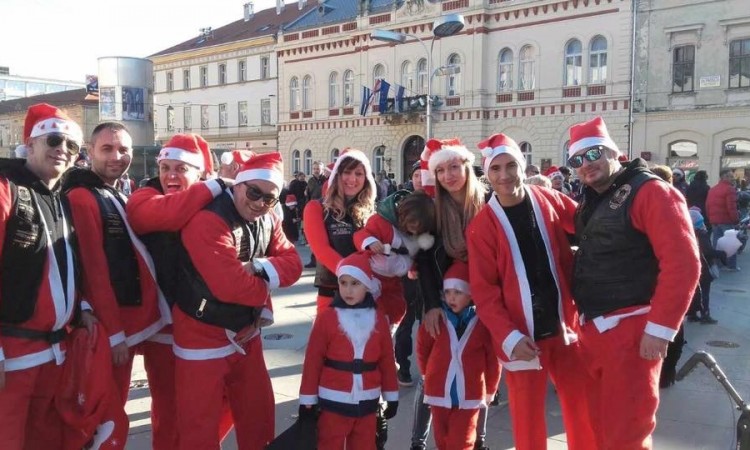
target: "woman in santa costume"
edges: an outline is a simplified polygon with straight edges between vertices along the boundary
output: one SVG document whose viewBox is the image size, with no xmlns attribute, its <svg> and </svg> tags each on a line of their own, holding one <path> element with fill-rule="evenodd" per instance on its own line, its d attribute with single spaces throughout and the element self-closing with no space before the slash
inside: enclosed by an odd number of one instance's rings
<svg viewBox="0 0 750 450">
<path fill-rule="evenodd" d="M 126 211 L 131 227 L 142 239 L 153 258 L 159 285 L 170 306 L 175 304 L 177 250 L 179 243 L 179 232 L 191 218 L 225 190 L 231 181 L 218 178 L 212 179 L 213 165 L 208 144 L 200 135 L 188 133 L 175 135 L 164 146 L 157 157 L 159 176 L 149 180 L 146 186 L 137 190 L 130 196 L 126 206 Z M 152 399 L 152 449 L 157 450 L 173 450 L 178 448 L 177 413 L 175 406 L 175 358 L 173 350 L 172 325 L 167 325 L 140 345 L 139 351 L 143 353 Z M 218 433 L 221 438 L 225 437 L 232 428 L 233 423 L 227 402 L 224 407 L 224 411 Z M 271 396 L 255 400 L 267 406 L 258 411 L 273 409 L 274 402 Z M 259 420 L 258 432 L 267 431 L 267 423 L 273 423 L 273 415 L 266 420 Z M 258 359 L 258 365 L 264 361 L 259 350 L 250 353 Z M 261 348 L 260 339 L 255 339 L 250 344 Z M 165 374 L 163 376 L 151 377 L 155 373 Z"/>
<path fill-rule="evenodd" d="M 432 139 L 427 142 L 421 156 L 422 178 L 424 191 L 435 195 L 437 234 L 434 245 L 428 250 L 419 252 L 415 259 L 418 271 L 418 281 L 424 300 L 422 322 L 427 331 L 433 338 L 437 338 L 440 332 L 439 323 L 443 320 L 442 307 L 442 284 L 445 273 L 454 261 L 467 262 L 468 251 L 464 234 L 466 227 L 480 210 L 484 204 L 486 189 L 477 177 L 472 166 L 476 156 L 464 146 L 457 138 L 444 140 Z M 423 387 L 421 381 L 417 387 L 415 402 L 416 413 L 412 436 L 412 450 L 423 450 L 429 430 L 430 412 L 423 402 Z M 475 444 L 476 449 L 485 449 L 484 440 L 486 428 L 486 407 L 480 413 Z"/>
<path fill-rule="evenodd" d="M 435 339 L 426 330 L 424 326 L 420 327 L 417 338 L 417 359 L 420 370 L 425 374 L 424 400 L 431 408 L 435 441 L 439 450 L 474 450 L 477 422 L 480 410 L 492 400 L 500 378 L 500 365 L 495 353 L 489 332 L 478 319 L 471 298 L 469 286 L 469 271 L 466 263 L 457 261 L 447 270 L 443 284 L 445 299 L 442 308 L 444 318 L 439 324 L 441 332 Z"/>
<path fill-rule="evenodd" d="M 264 363 L 258 364 L 260 345 L 251 345 L 263 324 L 271 324 L 270 291 L 275 288 L 290 286 L 298 280 L 302 270 L 301 261 L 293 246 L 284 235 L 280 218 L 270 210 L 277 204 L 283 181 L 281 154 L 276 152 L 253 155 L 244 162 L 235 178 L 233 188 L 224 192 L 205 208 L 194 215 L 181 231 L 181 247 L 178 251 L 178 278 L 174 319 L 174 349 L 176 357 L 176 388 L 180 450 L 214 450 L 220 445 L 217 433 L 225 391 L 230 403 L 240 450 L 260 450 L 273 438 L 273 424 L 263 432 L 258 431 L 257 418 L 268 418 L 269 411 L 258 411 L 259 406 L 254 399 L 271 395 L 269 377 Z"/>
<path fill-rule="evenodd" d="M 299 399 L 301 420 L 318 420 L 318 450 L 375 450 L 376 413 L 381 396 L 388 403 L 383 415 L 387 420 L 396 415 L 398 407 L 398 388 L 393 347 L 387 319 L 377 310 L 375 302 L 380 293 L 380 283 L 370 268 L 370 253 L 352 253 L 342 259 L 336 271 L 339 286 L 330 305 L 318 314 L 311 332 L 305 356 Z"/>
<path fill-rule="evenodd" d="M 575 450 L 596 448 L 588 412 L 587 389 L 588 381 L 576 342 L 576 309 L 571 296 L 569 283 L 573 260 L 567 237 L 572 232 L 576 205 L 570 198 L 556 191 L 523 183 L 526 161 L 515 141 L 502 134 L 497 134 L 478 144 L 484 158 L 484 170 L 495 192 L 488 204 L 474 219 L 467 230 L 471 288 L 479 317 L 489 330 L 499 358 L 505 368 L 516 449 L 522 450 L 542 450 L 546 448 L 545 401 L 548 375 L 556 387 L 562 410 L 569 448 Z"/>
</svg>

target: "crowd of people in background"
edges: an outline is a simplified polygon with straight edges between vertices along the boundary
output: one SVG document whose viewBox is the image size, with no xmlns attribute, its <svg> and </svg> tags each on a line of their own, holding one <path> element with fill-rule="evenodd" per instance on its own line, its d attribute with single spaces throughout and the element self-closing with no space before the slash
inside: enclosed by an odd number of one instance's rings
<svg viewBox="0 0 750 450">
<path fill-rule="evenodd" d="M 736 255 L 721 243 L 744 222 L 750 195 L 738 190 L 733 170 L 722 169 L 719 182 L 710 188 L 706 171 L 697 171 L 689 184 L 685 171 L 627 159 L 599 117 L 571 127 L 567 164 L 541 169 L 529 163 L 512 137 L 501 133 L 486 137 L 474 152 L 458 139 L 429 139 L 403 185 L 398 186 L 386 171 L 373 172 L 368 156 L 356 149 L 346 148 L 332 165 L 314 162 L 310 176 L 298 171 L 287 181 L 279 152 L 229 151 L 216 160 L 200 135 L 178 133 L 158 152 L 159 175 L 138 188 L 129 174 L 133 141 L 124 125 L 106 121 L 95 128 L 87 156 L 81 154 L 83 135 L 79 126 L 53 106 L 41 104 L 29 108 L 24 131 L 26 159 L 0 160 L 0 233 L 4 242 L 0 259 L 0 449 L 125 448 L 129 426 L 124 410 L 135 354 L 143 355 L 152 397 L 153 449 L 158 450 L 214 450 L 234 427 L 239 449 L 298 448 L 316 441 L 319 450 L 386 448 L 388 421 L 399 413 L 399 385 L 416 389 L 411 441 L 398 444 L 423 450 L 431 428 L 439 450 L 488 450 L 487 413 L 502 377 L 507 384 L 515 447 L 522 450 L 546 449 L 545 400 L 549 380 L 559 397 L 569 449 L 651 449 L 660 389 L 672 385 L 684 337 L 683 320 L 716 324 L 710 313 L 710 288 L 719 264 L 737 272 Z M 259 336 L 273 321 L 272 290 L 296 284 L 304 268 L 314 269 L 317 313 L 307 345 L 299 394 L 299 419 L 281 445 L 275 438 L 274 399 Z M 294 244 L 309 245 L 312 257 L 304 266 Z"/>
</svg>

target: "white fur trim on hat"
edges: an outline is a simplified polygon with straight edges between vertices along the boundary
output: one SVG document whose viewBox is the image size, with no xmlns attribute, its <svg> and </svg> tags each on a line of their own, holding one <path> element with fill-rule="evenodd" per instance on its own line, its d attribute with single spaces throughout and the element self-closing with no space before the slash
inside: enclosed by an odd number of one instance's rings
<svg viewBox="0 0 750 450">
<path fill-rule="evenodd" d="M 282 173 L 276 170 L 266 169 L 250 169 L 238 173 L 235 179 L 235 184 L 253 180 L 265 180 L 273 183 L 281 190 L 283 187 L 284 182 Z"/>
<path fill-rule="evenodd" d="M 59 133 L 64 134 L 69 137 L 80 146 L 83 144 L 83 133 L 79 125 L 71 120 L 67 120 L 55 117 L 52 117 L 38 122 L 33 126 L 30 135 L 31 139 L 37 137 L 52 133 Z"/>
<path fill-rule="evenodd" d="M 428 165 L 430 172 L 434 172 L 439 164 L 455 159 L 458 159 L 462 161 L 467 161 L 470 165 L 474 163 L 475 157 L 474 152 L 469 151 L 465 146 L 462 145 L 458 146 L 443 146 L 439 150 L 432 152 L 430 156 L 429 155 Z"/>
<path fill-rule="evenodd" d="M 337 278 L 344 275 L 348 275 L 356 279 L 362 283 L 373 296 L 375 298 L 380 297 L 381 287 L 380 281 L 374 277 L 370 277 L 362 270 L 358 267 L 351 265 L 341 265 L 336 270 Z"/>
<path fill-rule="evenodd" d="M 470 296 L 470 287 L 469 283 L 464 280 L 456 278 L 445 278 L 443 284 L 443 290 L 454 289 L 464 293 Z"/>
<path fill-rule="evenodd" d="M 190 152 L 181 148 L 173 147 L 163 147 L 160 152 L 157 158 L 157 162 L 164 160 L 177 160 L 191 165 L 198 168 L 200 170 L 204 170 L 204 159 L 202 153 L 196 153 Z"/>
<path fill-rule="evenodd" d="M 522 172 L 524 172 L 526 167 L 526 159 L 520 150 L 515 147 L 506 145 L 502 145 L 494 148 L 488 147 L 481 149 L 481 153 L 484 158 L 483 170 L 485 174 L 489 174 L 489 169 L 493 160 L 498 156 L 502 154 L 508 154 L 516 160 L 520 167 Z"/>
<path fill-rule="evenodd" d="M 377 187 L 374 178 L 373 178 L 371 165 L 369 160 L 362 151 L 354 149 L 348 149 L 345 153 L 341 154 L 337 159 L 331 171 L 331 174 L 328 180 L 328 188 L 330 189 L 337 178 L 340 165 L 346 158 L 352 158 L 363 164 L 367 179 L 372 189 L 373 195 L 376 195 L 377 191 Z"/>
<path fill-rule="evenodd" d="M 614 151 L 619 155 L 621 153 L 616 143 L 607 137 L 594 136 L 581 139 L 571 144 L 568 150 L 568 156 L 571 157 L 580 151 L 591 147 L 600 145 L 608 148 Z"/>
</svg>

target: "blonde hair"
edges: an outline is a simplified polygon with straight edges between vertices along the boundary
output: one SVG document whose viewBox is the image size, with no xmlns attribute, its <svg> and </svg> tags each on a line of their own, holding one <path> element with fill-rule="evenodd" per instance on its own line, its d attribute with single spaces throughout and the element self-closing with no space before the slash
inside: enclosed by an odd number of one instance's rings
<svg viewBox="0 0 750 450">
<path fill-rule="evenodd" d="M 352 217 L 354 228 L 359 228 L 363 227 L 368 218 L 374 213 L 375 198 L 376 194 L 371 185 L 367 172 L 367 168 L 357 159 L 351 157 L 341 156 L 347 159 L 341 162 L 336 173 L 332 175 L 334 179 L 327 191 L 322 203 L 326 214 L 331 213 L 336 220 L 341 221 L 348 214 Z M 366 177 L 364 187 L 348 205 L 340 186 L 341 181 L 340 177 L 345 171 L 355 169 L 361 165 Z"/>
<path fill-rule="evenodd" d="M 538 174 L 527 178 L 524 180 L 525 184 L 531 185 L 535 185 L 544 187 L 552 189 L 552 184 L 550 179 L 543 175 Z"/>
<path fill-rule="evenodd" d="M 443 188 L 440 183 L 436 181 L 436 212 L 438 233 L 442 238 L 446 251 L 452 258 L 466 262 L 468 258 L 467 247 L 464 232 L 468 224 L 481 209 L 485 202 L 485 197 L 487 190 L 486 186 L 477 178 L 471 165 L 467 160 L 461 160 L 462 164 L 466 173 L 466 182 L 464 188 L 464 198 L 461 206 L 453 199 L 448 191 Z"/>
</svg>

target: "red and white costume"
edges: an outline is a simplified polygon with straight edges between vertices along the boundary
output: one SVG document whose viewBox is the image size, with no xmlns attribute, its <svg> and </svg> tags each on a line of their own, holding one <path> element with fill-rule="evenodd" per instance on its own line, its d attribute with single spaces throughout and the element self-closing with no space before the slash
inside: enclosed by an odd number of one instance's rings
<svg viewBox="0 0 750 450">
<path fill-rule="evenodd" d="M 430 406 L 433 417 L 433 427 L 436 443 L 439 450 L 470 450 L 474 448 L 477 422 L 480 408 L 485 406 L 492 400 L 500 380 L 500 365 L 494 350 L 490 333 L 476 315 L 469 320 L 460 339 L 456 330 L 445 316 L 439 323 L 440 333 L 435 339 L 427 331 L 424 325 L 420 326 L 417 337 L 417 362 L 421 371 L 424 375 L 424 402 Z M 453 278 L 458 272 L 467 272 L 464 263 L 456 263 L 446 273 L 445 288 L 455 288 L 468 293 L 467 277 Z M 454 406 L 451 396 L 451 387 L 455 378 L 458 404 Z M 464 270 L 451 270 L 458 265 L 464 265 Z"/>
<path fill-rule="evenodd" d="M 201 322 L 176 307 L 174 311 L 174 350 L 176 357 L 176 384 L 180 450 L 215 450 L 219 443 L 217 434 L 225 392 L 229 400 L 235 424 L 239 449 L 244 450 L 263 449 L 274 437 L 274 411 L 258 411 L 258 404 L 267 408 L 273 396 L 269 377 L 263 358 L 261 342 L 259 338 L 251 338 L 245 343 L 239 343 L 241 336 L 229 330 Z M 194 266 L 213 295 L 225 302 L 257 307 L 270 307 L 270 290 L 276 288 L 290 286 L 298 280 L 302 270 L 301 261 L 292 244 L 285 238 L 279 218 L 270 212 L 273 223 L 271 236 L 265 258 L 256 258 L 268 275 L 269 281 L 247 271 L 239 259 L 232 232 L 224 220 L 210 210 L 202 210 L 193 216 L 182 230 L 181 240 Z M 258 179 L 272 181 L 280 187 L 281 161 L 278 153 L 253 156 L 240 170 L 236 183 Z M 276 159 L 272 168 L 264 169 L 254 165 L 263 164 L 272 158 Z"/>
</svg>

